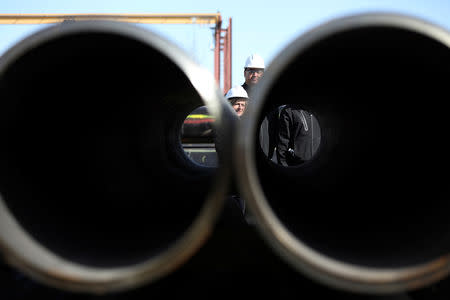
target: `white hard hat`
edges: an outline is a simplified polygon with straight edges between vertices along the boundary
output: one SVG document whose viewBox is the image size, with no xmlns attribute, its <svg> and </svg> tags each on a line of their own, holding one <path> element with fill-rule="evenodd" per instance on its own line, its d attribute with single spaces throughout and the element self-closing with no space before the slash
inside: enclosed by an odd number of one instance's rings
<svg viewBox="0 0 450 300">
<path fill-rule="evenodd" d="M 260 68 L 264 69 L 265 67 L 264 61 L 262 57 L 260 55 L 256 54 L 251 54 L 246 60 L 244 68 Z"/>
<path fill-rule="evenodd" d="M 246 91 L 241 85 L 238 85 L 233 87 L 226 93 L 225 98 L 228 99 L 237 97 L 240 98 L 248 98 L 248 95 Z"/>
</svg>

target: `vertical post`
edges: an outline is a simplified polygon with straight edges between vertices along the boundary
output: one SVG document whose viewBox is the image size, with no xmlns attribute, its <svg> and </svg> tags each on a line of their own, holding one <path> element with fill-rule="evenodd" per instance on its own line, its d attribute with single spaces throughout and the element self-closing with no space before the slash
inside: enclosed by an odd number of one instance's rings
<svg viewBox="0 0 450 300">
<path fill-rule="evenodd" d="M 230 17 L 229 19 L 229 23 L 228 27 L 225 31 L 224 44 L 224 93 L 226 93 L 231 87 L 232 72 L 231 65 L 231 58 L 232 50 L 231 52 L 232 40 L 232 21 Z"/>
<path fill-rule="evenodd" d="M 214 60 L 214 74 L 218 85 L 220 86 L 220 72 L 221 74 L 220 66 L 220 62 L 221 42 L 221 32 L 222 20 L 220 14 L 217 22 L 215 30 L 215 39 Z"/>
</svg>

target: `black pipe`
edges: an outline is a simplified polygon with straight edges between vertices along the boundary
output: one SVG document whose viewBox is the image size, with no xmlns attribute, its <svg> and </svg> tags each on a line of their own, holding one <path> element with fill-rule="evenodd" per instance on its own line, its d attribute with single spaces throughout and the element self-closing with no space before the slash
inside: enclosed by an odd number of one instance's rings
<svg viewBox="0 0 450 300">
<path fill-rule="evenodd" d="M 446 172 L 450 166 L 450 147 L 445 140 L 450 127 L 447 121 L 446 102 L 450 69 L 450 36 L 446 30 L 413 17 L 391 14 L 363 14 L 338 19 L 322 25 L 301 36 L 280 53 L 268 67 L 257 89 L 253 103 L 243 121 L 243 130 L 238 132 L 234 163 L 240 188 L 259 224 L 262 234 L 282 257 L 299 270 L 331 286 L 353 291 L 376 293 L 398 292 L 426 286 L 447 276 L 449 271 L 450 229 L 447 214 L 449 208 Z M 300 165 L 284 167 L 267 158 L 260 146 L 257 138 L 262 120 L 272 109 L 287 104 L 294 104 L 313 114 L 320 125 L 320 145 L 314 157 Z"/>
<path fill-rule="evenodd" d="M 0 137 L 2 144 L 0 151 L 0 242 L 7 260 L 25 272 L 59 288 L 102 293 L 136 286 L 165 275 L 185 261 L 200 247 L 211 232 L 221 207 L 229 176 L 231 129 L 235 121 L 232 110 L 223 98 L 213 78 L 173 44 L 146 30 L 124 23 L 102 22 L 79 22 L 53 26 L 29 37 L 16 45 L 3 56 L 0 65 Z M 223 142 L 218 150 L 219 166 L 214 168 L 197 165 L 182 150 L 180 134 L 183 122 L 187 115 L 199 106 L 206 106 L 213 117 L 216 135 Z"/>
</svg>

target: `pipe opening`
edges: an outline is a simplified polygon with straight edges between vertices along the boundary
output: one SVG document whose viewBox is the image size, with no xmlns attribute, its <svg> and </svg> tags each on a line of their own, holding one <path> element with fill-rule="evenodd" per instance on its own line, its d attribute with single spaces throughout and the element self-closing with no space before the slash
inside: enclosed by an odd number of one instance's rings
<svg viewBox="0 0 450 300">
<path fill-rule="evenodd" d="M 215 143 L 216 137 L 216 132 L 213 125 L 216 120 L 216 118 L 211 114 L 206 106 L 200 106 L 187 115 L 181 127 L 181 133 L 180 138 L 184 152 L 189 159 L 197 165 L 208 167 L 218 167 L 218 156 Z"/>
<path fill-rule="evenodd" d="M 184 155 L 180 140 L 180 129 L 186 115 L 197 107 L 205 104 L 181 69 L 164 54 L 146 44 L 128 37 L 93 30 L 57 37 L 30 49 L 9 66 L 0 79 L 0 93 L 2 97 L 0 104 L 0 134 L 2 141 L 0 152 L 0 192 L 7 205 L 21 225 L 41 244 L 57 254 L 75 262 L 93 266 L 116 267 L 141 262 L 162 251 L 182 235 L 196 218 L 206 199 L 216 170 L 212 168 L 193 168 Z"/>
<path fill-rule="evenodd" d="M 262 97 L 264 101 L 258 125 L 268 112 L 281 105 L 288 103 L 299 105 L 316 116 L 321 129 L 321 142 L 316 154 L 311 160 L 297 167 L 286 168 L 269 161 L 259 145 L 260 141 L 255 139 L 256 170 L 260 185 L 270 206 L 281 221 L 298 239 L 318 251 L 337 260 L 371 267 L 400 267 L 427 262 L 450 251 L 450 230 L 447 216 L 449 192 L 445 173 L 450 168 L 449 146 L 446 140 L 449 127 L 446 109 L 447 84 L 450 73 L 450 58 L 448 46 L 421 33 L 385 26 L 367 26 L 339 32 L 317 41 L 287 62 L 282 72 L 271 75 L 270 87 Z"/>
</svg>

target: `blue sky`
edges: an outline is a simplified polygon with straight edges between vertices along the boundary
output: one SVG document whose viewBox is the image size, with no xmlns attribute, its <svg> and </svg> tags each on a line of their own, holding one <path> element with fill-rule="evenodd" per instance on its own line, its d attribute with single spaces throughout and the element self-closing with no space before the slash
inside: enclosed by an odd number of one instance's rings
<svg viewBox="0 0 450 300">
<path fill-rule="evenodd" d="M 166 0 L 164 1 L 142 0 L 0 0 L 0 13 L 164 13 L 221 13 L 224 28 L 228 27 L 228 20 L 232 18 L 232 86 L 244 82 L 243 67 L 247 55 L 257 52 L 265 59 L 267 66 L 291 42 L 306 31 L 331 19 L 352 14 L 366 12 L 389 12 L 405 14 L 421 18 L 450 30 L 450 0 L 282 0 L 260 1 L 211 0 L 207 1 Z M 213 32 L 210 25 L 180 25 L 167 24 L 163 25 L 142 25 L 174 42 L 188 53 L 193 59 L 213 73 Z M 31 33 L 42 28 L 37 25 L 0 25 L 0 54 Z"/>
</svg>

